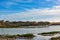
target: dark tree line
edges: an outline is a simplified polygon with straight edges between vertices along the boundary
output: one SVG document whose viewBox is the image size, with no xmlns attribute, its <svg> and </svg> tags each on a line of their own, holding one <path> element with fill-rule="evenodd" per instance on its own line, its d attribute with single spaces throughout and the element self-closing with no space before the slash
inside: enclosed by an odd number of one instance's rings
<svg viewBox="0 0 60 40">
<path fill-rule="evenodd" d="M 20 21 L 16 21 L 18 22 L 14 21 L 10 22 L 11 21 L 2 21 L 4 20 L 0 21 L 0 26 L 6 26 L 4 27 L 8 26 L 12 27 L 13 25 L 13 27 L 22 26 L 34 26 L 45 25 L 49 25 L 51 23 L 49 22 L 39 22 L 31 21 L 33 22 L 27 21 L 26 22 Z"/>
</svg>

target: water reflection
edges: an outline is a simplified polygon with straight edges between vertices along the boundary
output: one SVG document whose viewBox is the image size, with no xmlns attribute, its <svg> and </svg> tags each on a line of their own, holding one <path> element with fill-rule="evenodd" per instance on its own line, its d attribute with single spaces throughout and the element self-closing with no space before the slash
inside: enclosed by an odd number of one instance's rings
<svg viewBox="0 0 60 40">
<path fill-rule="evenodd" d="M 50 26 L 48 27 L 44 28 L 46 27 L 42 28 L 0 28 L 0 34 L 4 34 L 2 33 L 7 34 L 12 34 L 10 35 L 17 34 L 24 34 L 28 33 L 37 34 L 35 35 L 37 36 L 31 39 L 15 39 L 18 40 L 49 40 L 48 36 L 46 37 L 41 36 L 39 35 L 40 36 L 37 35 L 38 33 L 47 32 L 56 31 L 60 31 L 60 26 Z"/>
<path fill-rule="evenodd" d="M 33 40 L 33 38 L 31 39 L 15 39 L 18 40 Z"/>
</svg>

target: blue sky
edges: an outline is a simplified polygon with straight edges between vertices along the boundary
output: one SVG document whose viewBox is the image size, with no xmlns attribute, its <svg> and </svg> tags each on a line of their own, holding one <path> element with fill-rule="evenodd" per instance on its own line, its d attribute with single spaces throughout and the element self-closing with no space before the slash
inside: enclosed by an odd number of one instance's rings
<svg viewBox="0 0 60 40">
<path fill-rule="evenodd" d="M 60 21 L 60 0 L 0 0 L 0 20 L 4 20 L 17 21 Z"/>
</svg>

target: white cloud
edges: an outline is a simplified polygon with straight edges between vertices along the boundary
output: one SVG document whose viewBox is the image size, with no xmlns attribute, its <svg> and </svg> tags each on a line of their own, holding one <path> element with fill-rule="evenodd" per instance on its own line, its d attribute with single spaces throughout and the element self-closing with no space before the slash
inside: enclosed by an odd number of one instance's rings
<svg viewBox="0 0 60 40">
<path fill-rule="evenodd" d="M 54 6 L 53 9 L 59 9 L 60 11 L 60 6 Z"/>
<path fill-rule="evenodd" d="M 60 6 L 54 6 L 53 8 L 49 8 L 41 9 L 34 9 L 28 10 L 27 8 L 27 11 L 23 12 L 15 13 L 6 15 L 2 15 L 0 16 L 1 18 L 0 19 L 9 20 L 16 20 L 29 21 L 27 20 L 32 21 L 60 21 L 60 15 L 59 17 L 60 13 L 60 8 L 59 10 Z"/>
</svg>

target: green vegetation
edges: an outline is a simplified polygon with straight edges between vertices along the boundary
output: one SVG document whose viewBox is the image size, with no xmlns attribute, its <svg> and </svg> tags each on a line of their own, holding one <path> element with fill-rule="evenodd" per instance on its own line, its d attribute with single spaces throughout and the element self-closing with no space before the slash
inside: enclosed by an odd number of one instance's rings
<svg viewBox="0 0 60 40">
<path fill-rule="evenodd" d="M 32 34 L 21 34 L 23 35 L 18 34 L 16 35 L 1 35 L 0 37 L 3 38 L 31 38 L 36 37 Z"/>
<path fill-rule="evenodd" d="M 60 36 L 58 37 L 53 37 L 49 40 L 60 40 Z"/>
<path fill-rule="evenodd" d="M 60 31 L 54 31 L 50 32 L 38 33 L 38 35 L 48 36 L 52 36 L 60 32 Z"/>
<path fill-rule="evenodd" d="M 19 36 L 21 37 L 33 38 L 35 36 L 32 34 L 24 34 Z M 20 35 L 18 35 L 16 35 L 18 36 Z"/>
</svg>

